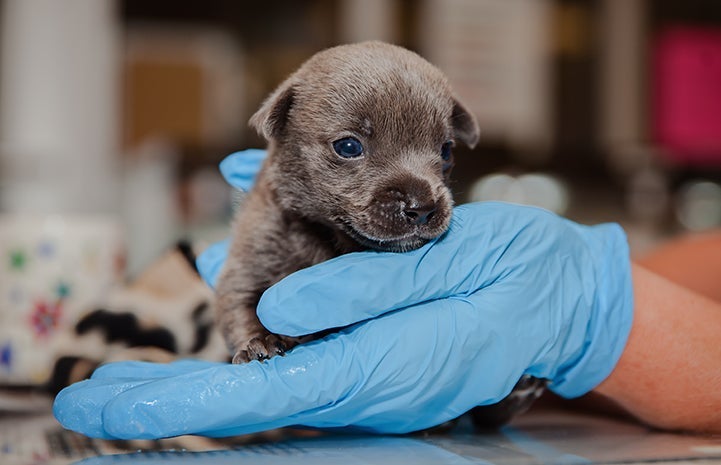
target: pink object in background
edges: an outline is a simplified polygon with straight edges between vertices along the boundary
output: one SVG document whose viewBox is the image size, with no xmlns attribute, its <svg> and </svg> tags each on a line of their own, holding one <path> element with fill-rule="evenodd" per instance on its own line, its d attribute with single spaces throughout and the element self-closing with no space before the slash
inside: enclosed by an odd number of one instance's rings
<svg viewBox="0 0 721 465">
<path fill-rule="evenodd" d="M 663 147 L 673 161 L 686 165 L 712 165 L 721 166 L 721 29 L 709 29 L 685 27 L 674 27 L 661 32 L 655 39 L 653 55 L 653 73 L 651 77 L 654 88 L 652 95 L 652 127 L 654 141 Z"/>
</svg>

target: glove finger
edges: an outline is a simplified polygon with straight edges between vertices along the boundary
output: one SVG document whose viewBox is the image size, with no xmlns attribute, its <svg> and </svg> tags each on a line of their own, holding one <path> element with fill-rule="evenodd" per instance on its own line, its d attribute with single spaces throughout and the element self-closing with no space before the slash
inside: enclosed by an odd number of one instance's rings
<svg viewBox="0 0 721 465">
<path fill-rule="evenodd" d="M 117 439 L 105 431 L 103 424 L 102 411 L 109 400 L 126 391 L 149 382 L 148 380 L 126 379 L 103 379 L 99 380 L 87 380 L 79 382 L 65 388 L 56 396 L 53 406 L 53 413 L 56 419 L 66 428 L 95 438 L 106 439 Z"/>
<path fill-rule="evenodd" d="M 252 187 L 263 162 L 267 156 L 267 151 L 258 149 L 249 149 L 234 153 L 226 157 L 219 165 L 221 173 L 227 182 L 234 187 L 248 192 Z"/>
<path fill-rule="evenodd" d="M 112 379 L 123 378 L 146 379 L 159 378 L 179 375 L 213 367 L 225 364 L 218 362 L 210 362 L 198 360 L 187 359 L 177 361 L 170 363 L 157 363 L 137 361 L 124 361 L 105 364 L 98 367 L 92 375 L 90 379 Z"/>
<path fill-rule="evenodd" d="M 231 243 L 230 238 L 225 240 L 215 243 L 206 248 L 196 259 L 196 264 L 198 272 L 203 279 L 209 286 L 214 287 L 221 272 L 226 259 L 227 259 L 228 253 Z"/>
<path fill-rule="evenodd" d="M 417 250 L 403 253 L 379 252 L 372 251 L 347 254 L 292 274 L 266 291 L 261 298 L 256 312 L 264 326 L 276 333 L 297 336 L 308 334 L 330 328 L 341 327 L 378 316 L 383 313 L 452 295 L 467 295 L 490 281 L 483 276 L 484 255 L 479 253 L 487 242 L 482 236 L 488 236 L 488 231 L 480 229 L 474 231 L 470 221 L 483 223 L 483 218 L 470 217 L 468 209 L 458 207 L 455 212 L 447 234 Z"/>
<path fill-rule="evenodd" d="M 319 352 L 318 348 L 300 346 L 285 357 L 275 357 L 263 363 L 253 362 L 242 365 L 225 365 L 150 382 L 119 394 L 105 406 L 103 414 L 105 431 L 117 438 L 156 438 L 195 433 L 201 434 L 236 427 L 271 424 L 275 427 L 293 424 L 292 416 L 302 411 L 328 404 L 344 396 L 357 381 L 356 366 L 340 360 L 344 357 L 343 343 L 329 341 L 330 345 Z"/>
</svg>

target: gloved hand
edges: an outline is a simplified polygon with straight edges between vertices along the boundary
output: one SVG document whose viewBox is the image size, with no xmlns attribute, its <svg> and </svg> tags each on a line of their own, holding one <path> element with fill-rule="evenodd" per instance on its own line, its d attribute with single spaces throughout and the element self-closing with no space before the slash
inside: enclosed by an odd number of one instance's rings
<svg viewBox="0 0 721 465">
<path fill-rule="evenodd" d="M 540 209 L 497 203 L 457 206 L 448 233 L 418 250 L 405 253 L 362 252 L 345 255 L 291 275 L 264 293 L 258 308 L 259 319 L 274 333 L 300 335 L 334 327 L 353 325 L 319 340 L 296 347 L 285 356 L 242 365 L 183 362 L 167 365 L 118 363 L 99 368 L 91 379 L 66 388 L 56 398 L 54 414 L 64 426 L 91 436 L 109 438 L 156 438 L 192 433 L 214 436 L 234 435 L 290 425 L 330 428 L 350 425 L 375 432 L 403 433 L 438 425 L 478 405 L 495 403 L 506 396 L 523 373 L 551 380 L 550 388 L 562 396 L 575 397 L 592 389 L 610 373 L 621 354 L 630 329 L 633 303 L 628 250 L 623 232 L 617 225 L 582 226 Z"/>
</svg>

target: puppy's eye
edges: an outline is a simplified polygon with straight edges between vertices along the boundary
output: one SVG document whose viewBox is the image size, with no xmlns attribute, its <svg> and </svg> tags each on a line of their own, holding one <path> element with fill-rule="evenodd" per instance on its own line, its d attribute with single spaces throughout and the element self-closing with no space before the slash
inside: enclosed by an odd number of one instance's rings
<svg viewBox="0 0 721 465">
<path fill-rule="evenodd" d="M 451 150 L 453 145 L 453 141 L 447 141 L 442 145 L 441 152 L 441 158 L 445 161 L 449 161 L 451 157 Z"/>
<path fill-rule="evenodd" d="M 340 156 L 344 158 L 354 158 L 363 155 L 363 146 L 360 141 L 353 137 L 346 137 L 333 142 L 333 147 L 336 153 Z"/>
</svg>

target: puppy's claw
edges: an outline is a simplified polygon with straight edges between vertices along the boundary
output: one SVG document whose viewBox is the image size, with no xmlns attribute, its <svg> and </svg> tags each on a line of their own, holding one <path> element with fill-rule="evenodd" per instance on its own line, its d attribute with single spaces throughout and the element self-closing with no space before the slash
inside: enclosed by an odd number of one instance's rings
<svg viewBox="0 0 721 465">
<path fill-rule="evenodd" d="M 255 337 L 248 342 L 244 349 L 237 350 L 231 362 L 237 364 L 247 363 L 253 360 L 263 361 L 277 355 L 283 355 L 287 351 L 286 346 L 282 340 L 274 334 L 270 334 L 264 337 Z"/>
<path fill-rule="evenodd" d="M 235 364 L 242 364 L 250 362 L 251 360 L 246 350 L 238 350 L 235 354 L 232 359 L 232 363 Z"/>
</svg>

